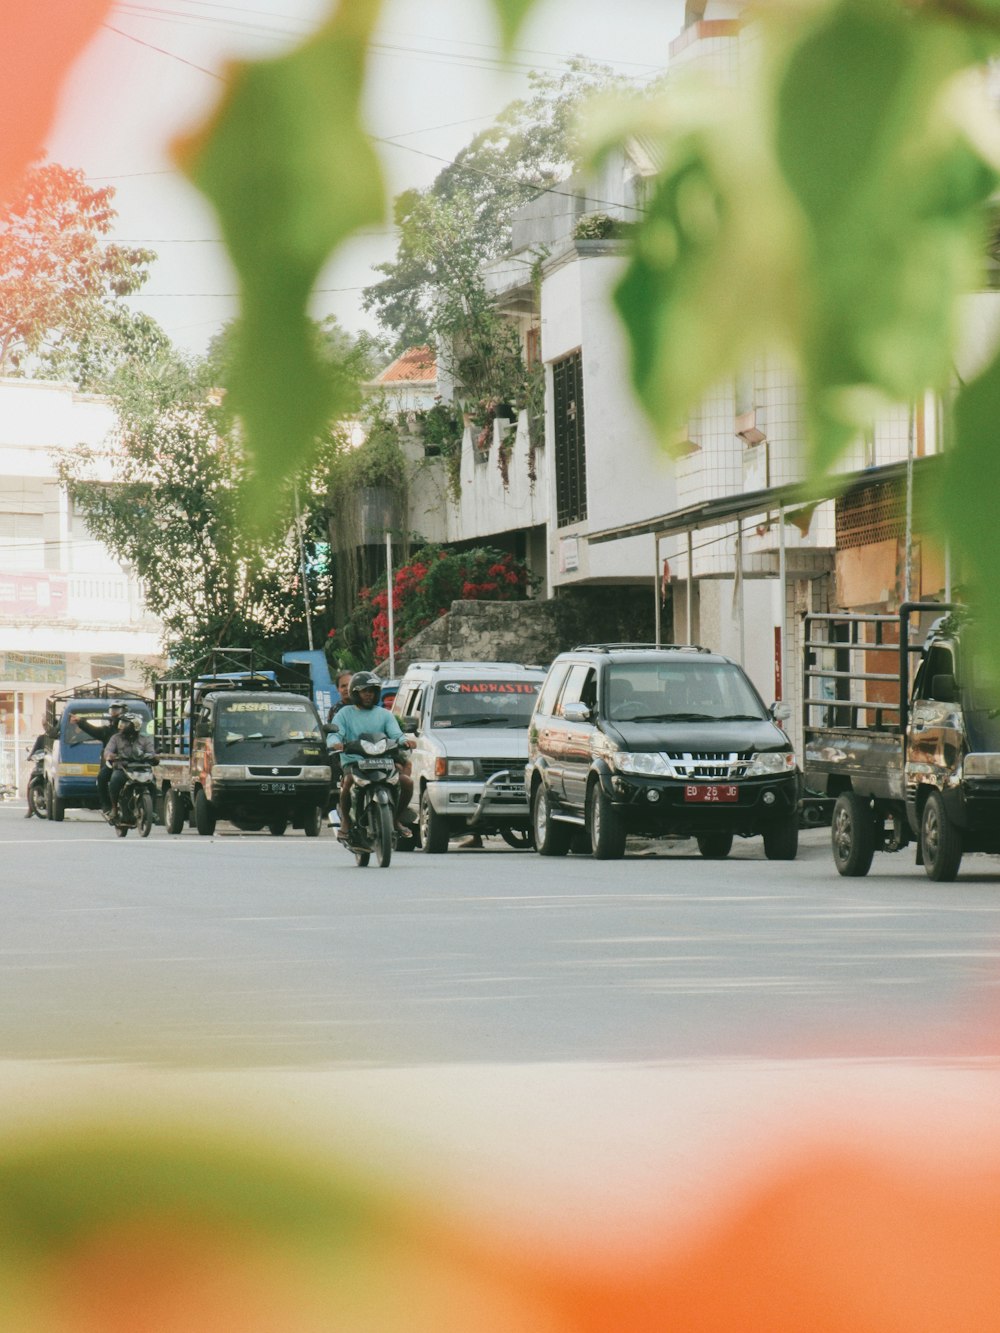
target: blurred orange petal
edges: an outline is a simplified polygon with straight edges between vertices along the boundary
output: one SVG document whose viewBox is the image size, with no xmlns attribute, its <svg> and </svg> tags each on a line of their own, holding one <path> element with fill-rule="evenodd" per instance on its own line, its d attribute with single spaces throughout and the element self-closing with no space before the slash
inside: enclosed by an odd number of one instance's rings
<svg viewBox="0 0 1000 1333">
<path fill-rule="evenodd" d="M 4 95 L 3 133 L 0 137 L 0 200 L 5 199 L 30 162 L 39 154 L 54 114 L 63 78 L 110 8 L 113 0 L 5 0 L 0 9 L 0 82 Z"/>
</svg>

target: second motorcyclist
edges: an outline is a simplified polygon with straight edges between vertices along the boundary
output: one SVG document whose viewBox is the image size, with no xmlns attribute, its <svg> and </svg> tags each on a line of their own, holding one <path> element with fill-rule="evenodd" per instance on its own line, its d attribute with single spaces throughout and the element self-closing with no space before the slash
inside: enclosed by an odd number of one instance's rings
<svg viewBox="0 0 1000 1333">
<path fill-rule="evenodd" d="M 350 686 L 351 703 L 336 712 L 331 723 L 340 741 L 331 748 L 340 751 L 345 743 L 357 740 L 366 735 L 384 735 L 393 740 L 403 740 L 408 749 L 416 745 L 414 737 L 405 737 L 396 719 L 391 712 L 377 705 L 381 684 L 380 678 L 374 672 L 362 671 L 352 675 Z M 351 788 L 353 783 L 351 768 L 360 756 L 342 753 L 343 776 L 340 799 L 340 840 L 347 841 L 350 831 Z M 414 784 L 409 774 L 410 764 L 398 761 L 399 775 L 399 801 L 394 820 L 397 833 L 409 835 L 409 830 L 400 817 L 408 807 Z"/>
<path fill-rule="evenodd" d="M 101 742 L 101 756 L 97 782 L 98 793 L 102 812 L 107 818 L 110 814 L 112 803 L 109 788 L 112 772 L 105 757 L 108 744 L 118 732 L 126 713 L 126 704 L 112 701 L 109 705 L 107 720 L 92 718 L 80 717 L 77 722 L 78 728 Z"/>
<path fill-rule="evenodd" d="M 113 824 L 118 816 L 118 797 L 128 777 L 123 761 L 141 759 L 152 759 L 155 753 L 152 740 L 140 734 L 139 719 L 132 715 L 126 715 L 120 723 L 117 733 L 109 740 L 104 752 L 105 760 L 111 772 L 109 784 L 110 807 L 109 818 Z"/>
</svg>

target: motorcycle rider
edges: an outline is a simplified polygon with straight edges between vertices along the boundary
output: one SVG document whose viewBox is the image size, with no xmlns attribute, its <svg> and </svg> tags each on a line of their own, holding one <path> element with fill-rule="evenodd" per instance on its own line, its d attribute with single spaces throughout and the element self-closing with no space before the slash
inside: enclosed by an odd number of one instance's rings
<svg viewBox="0 0 1000 1333">
<path fill-rule="evenodd" d="M 118 730 L 105 747 L 104 756 L 110 770 L 109 793 L 111 801 L 109 817 L 112 824 L 118 819 L 118 798 L 127 779 L 127 773 L 122 761 L 141 759 L 152 759 L 155 755 L 152 739 L 140 734 L 139 727 L 140 720 L 133 715 L 127 715 L 122 719 Z"/>
<path fill-rule="evenodd" d="M 354 674 L 350 682 L 350 703 L 336 712 L 332 724 L 340 740 L 330 748 L 341 752 L 345 743 L 358 740 L 362 735 L 381 734 L 393 740 L 403 740 L 409 749 L 416 745 L 415 737 L 405 737 L 392 713 L 377 705 L 381 684 L 380 678 L 373 672 L 362 671 Z M 341 759 L 343 770 L 340 803 L 340 840 L 347 841 L 350 833 L 350 794 L 354 778 L 349 768 L 359 761 L 359 755 L 343 753 Z M 399 776 L 399 796 L 394 821 L 397 832 L 408 835 L 409 830 L 399 817 L 409 804 L 413 788 L 412 779 L 409 775 L 410 765 L 404 761 L 396 760 Z"/>
<path fill-rule="evenodd" d="M 36 738 L 27 759 L 32 766 L 29 775 L 27 794 L 27 811 L 24 817 L 29 819 L 35 812 L 32 796 L 32 786 L 42 775 L 41 767 L 46 753 L 49 747 L 49 739 L 47 733 L 43 731 Z"/>
<path fill-rule="evenodd" d="M 101 754 L 99 770 L 97 778 L 97 787 L 102 813 L 107 817 L 110 813 L 112 804 L 109 788 L 112 772 L 105 759 L 106 748 L 111 739 L 117 734 L 120 724 L 126 713 L 126 705 L 121 702 L 113 702 L 109 704 L 107 721 L 83 717 L 78 718 L 77 723 L 80 729 L 101 742 Z"/>
</svg>

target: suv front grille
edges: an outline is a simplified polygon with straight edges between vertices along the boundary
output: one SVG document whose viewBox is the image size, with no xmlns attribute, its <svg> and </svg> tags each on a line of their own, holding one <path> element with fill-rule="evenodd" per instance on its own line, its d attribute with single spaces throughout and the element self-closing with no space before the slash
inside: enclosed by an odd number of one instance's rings
<svg viewBox="0 0 1000 1333">
<path fill-rule="evenodd" d="M 744 752 L 664 752 L 667 757 L 680 778 L 731 779 L 744 777 L 752 756 L 751 750 Z"/>
<path fill-rule="evenodd" d="M 525 759 L 509 758 L 510 759 L 497 758 L 479 759 L 484 778 L 489 778 L 499 772 L 510 770 L 511 776 L 515 781 L 523 777 Z"/>
</svg>

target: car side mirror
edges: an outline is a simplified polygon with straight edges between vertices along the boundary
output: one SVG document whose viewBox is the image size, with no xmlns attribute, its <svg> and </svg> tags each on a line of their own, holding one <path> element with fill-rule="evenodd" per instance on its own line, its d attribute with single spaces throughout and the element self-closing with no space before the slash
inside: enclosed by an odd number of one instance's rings
<svg viewBox="0 0 1000 1333">
<path fill-rule="evenodd" d="M 791 707 L 787 702 L 781 701 L 777 701 L 771 704 L 769 711 L 772 717 L 776 721 L 783 721 L 789 719 L 793 713 Z"/>
<path fill-rule="evenodd" d="M 575 701 L 564 704 L 563 711 L 563 716 L 568 721 L 578 723 L 586 722 L 591 720 L 592 713 L 590 707 L 586 704 L 580 701 Z"/>
<path fill-rule="evenodd" d="M 416 734 L 419 728 L 420 720 L 419 714 L 402 717 L 397 719 L 404 734 Z"/>
</svg>

